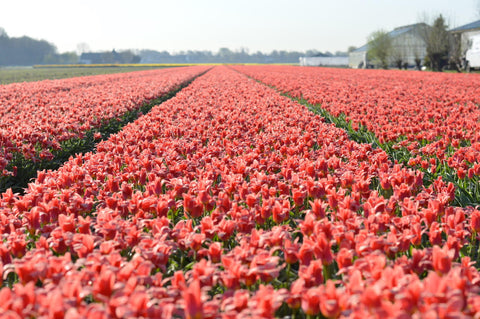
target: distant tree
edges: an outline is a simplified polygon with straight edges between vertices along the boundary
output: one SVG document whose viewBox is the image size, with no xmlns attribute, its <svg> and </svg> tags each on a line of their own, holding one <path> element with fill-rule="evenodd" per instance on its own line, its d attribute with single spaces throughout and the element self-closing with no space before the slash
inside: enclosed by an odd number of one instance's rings
<svg viewBox="0 0 480 319">
<path fill-rule="evenodd" d="M 17 38 L 16 37 L 10 38 L 5 35 L 0 37 L 0 65 L 11 65 L 24 66 L 44 63 L 46 57 L 56 54 L 56 47 L 44 40 L 36 40 L 25 36 Z"/>
<path fill-rule="evenodd" d="M 256 51 L 252 56 L 253 63 L 266 63 L 266 58 L 265 54 L 260 51 Z"/>
<path fill-rule="evenodd" d="M 404 65 L 406 58 L 406 54 L 404 46 L 399 45 L 397 46 L 392 46 L 391 55 L 391 59 L 396 67 L 399 69 L 401 69 Z"/>
<path fill-rule="evenodd" d="M 450 33 L 449 36 L 449 61 L 448 61 L 450 68 L 454 69 L 458 72 L 461 72 L 463 68 L 463 62 L 465 54 L 465 48 L 467 47 L 466 38 L 462 39 L 461 33 Z"/>
<path fill-rule="evenodd" d="M 426 28 L 423 36 L 426 44 L 426 57 L 428 62 L 430 66 L 433 71 L 442 71 L 445 66 L 447 66 L 449 59 L 449 55 L 451 48 L 451 44 L 448 31 L 447 32 L 448 27 L 442 15 L 439 15 L 434 21 L 432 28 Z"/>
<path fill-rule="evenodd" d="M 379 64 L 381 68 L 387 69 L 389 65 L 389 59 L 391 54 L 392 48 L 392 41 L 390 37 L 386 31 L 382 30 L 379 30 L 374 32 L 367 38 L 368 46 L 367 56 L 369 60 L 373 60 L 377 64 Z"/>
<path fill-rule="evenodd" d="M 0 37 L 8 37 L 8 36 L 4 28 L 0 27 Z"/>
<path fill-rule="evenodd" d="M 305 53 L 306 56 L 315 56 L 320 53 L 318 50 L 314 49 L 309 49 L 311 50 L 307 50 Z"/>
<path fill-rule="evenodd" d="M 415 50 L 414 53 L 414 57 L 415 65 L 417 70 L 422 70 L 422 58 L 420 56 L 420 52 L 417 50 Z"/>
<path fill-rule="evenodd" d="M 138 55 L 134 55 L 133 59 L 132 59 L 131 63 L 135 63 L 136 64 L 141 62 L 141 57 Z"/>
<path fill-rule="evenodd" d="M 248 48 L 243 47 L 238 50 L 236 50 L 234 55 L 236 60 L 239 61 L 248 61 L 249 59 L 249 57 Z M 278 55 L 280 57 L 281 52 L 279 52 Z"/>
<path fill-rule="evenodd" d="M 138 63 L 140 59 L 139 56 L 135 55 L 133 51 L 131 50 L 127 50 L 123 51 L 120 51 L 119 54 L 119 59 L 121 62 L 122 63 Z"/>
<path fill-rule="evenodd" d="M 348 52 L 349 53 L 354 51 L 358 48 L 355 46 L 349 46 L 347 50 Z"/>
<path fill-rule="evenodd" d="M 60 60 L 62 64 L 73 64 L 78 63 L 78 55 L 75 53 L 77 52 L 65 52 L 61 54 L 59 54 Z"/>
<path fill-rule="evenodd" d="M 279 62 L 284 61 L 288 59 L 288 52 L 284 50 L 280 50 L 282 51 L 279 51 L 279 55 L 278 60 Z"/>
<path fill-rule="evenodd" d="M 108 51 L 102 52 L 102 57 L 101 55 L 102 63 L 112 64 L 115 63 L 119 62 L 117 61 L 116 60 L 116 54 L 115 50 L 111 50 L 113 51 Z"/>
<path fill-rule="evenodd" d="M 56 54 L 51 54 L 45 57 L 43 62 L 47 64 L 74 64 L 78 63 L 78 55 L 74 52 L 64 52 L 66 53 Z"/>
<path fill-rule="evenodd" d="M 217 55 L 220 60 L 220 62 L 227 63 L 232 61 L 232 57 L 233 53 L 230 49 L 223 47 L 225 48 L 220 48 Z"/>
</svg>

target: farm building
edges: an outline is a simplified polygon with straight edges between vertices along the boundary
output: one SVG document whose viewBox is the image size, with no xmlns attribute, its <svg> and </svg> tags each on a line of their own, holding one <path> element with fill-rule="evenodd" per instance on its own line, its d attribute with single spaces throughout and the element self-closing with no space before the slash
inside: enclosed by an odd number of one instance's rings
<svg viewBox="0 0 480 319">
<path fill-rule="evenodd" d="M 80 57 L 79 62 L 81 64 L 91 64 L 114 63 L 124 63 L 122 57 L 119 53 L 114 50 L 110 51 L 112 52 L 105 51 L 107 52 L 90 52 L 82 53 Z"/>
<path fill-rule="evenodd" d="M 300 66 L 348 66 L 349 62 L 349 57 L 347 56 L 323 56 L 321 57 L 300 57 L 299 59 Z"/>
<path fill-rule="evenodd" d="M 461 57 L 465 57 L 465 52 L 470 48 L 471 42 L 472 37 L 480 35 L 480 20 L 470 23 L 450 30 L 450 32 L 454 37 L 456 39 L 456 43 L 460 45 L 459 52 Z"/>
<path fill-rule="evenodd" d="M 367 57 L 368 45 L 366 44 L 361 47 L 356 49 L 353 51 L 349 53 L 349 67 L 354 68 L 366 68 L 367 66 Z"/>
<path fill-rule="evenodd" d="M 415 66 L 422 62 L 426 54 L 426 44 L 423 35 L 429 26 L 424 23 L 415 24 L 399 27 L 388 33 L 392 40 L 392 51 L 390 64 L 394 65 L 397 61 L 401 61 L 401 65 L 406 64 L 410 67 Z M 349 66 L 352 68 L 365 68 L 369 66 L 369 63 L 367 55 L 368 49 L 368 44 L 366 44 L 361 47 L 353 51 L 349 55 Z"/>
</svg>

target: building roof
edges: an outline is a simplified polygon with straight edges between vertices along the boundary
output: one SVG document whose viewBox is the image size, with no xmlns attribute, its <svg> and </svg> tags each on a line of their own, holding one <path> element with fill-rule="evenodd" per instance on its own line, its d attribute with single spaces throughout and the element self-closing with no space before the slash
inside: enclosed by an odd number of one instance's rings
<svg viewBox="0 0 480 319">
<path fill-rule="evenodd" d="M 403 34 L 411 31 L 418 27 L 425 26 L 427 25 L 424 23 L 418 23 L 416 24 L 409 25 L 398 27 L 388 33 L 388 34 L 391 38 L 395 38 Z M 368 43 L 353 51 L 354 52 L 359 52 L 368 51 Z"/>
<path fill-rule="evenodd" d="M 368 51 L 368 44 L 366 44 L 352 51 L 353 52 L 361 52 Z"/>
<path fill-rule="evenodd" d="M 396 28 L 392 31 L 387 34 L 392 38 L 394 38 L 410 31 L 416 27 L 418 25 L 408 25 L 406 26 L 398 27 Z"/>
<path fill-rule="evenodd" d="M 480 20 L 478 20 L 464 25 L 450 30 L 452 32 L 460 32 L 477 29 L 480 29 Z"/>
</svg>

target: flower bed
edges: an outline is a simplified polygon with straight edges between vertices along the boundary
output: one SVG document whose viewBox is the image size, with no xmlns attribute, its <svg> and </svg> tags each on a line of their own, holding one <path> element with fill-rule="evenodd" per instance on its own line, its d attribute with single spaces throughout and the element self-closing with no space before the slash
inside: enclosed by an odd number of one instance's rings
<svg viewBox="0 0 480 319">
<path fill-rule="evenodd" d="M 471 316 L 480 311 L 479 274 L 471 262 L 478 257 L 479 211 L 472 208 L 454 208 L 449 205 L 454 195 L 453 185 L 438 179 L 430 187 L 423 187 L 423 173 L 393 164 L 383 150 L 349 140 L 345 131 L 327 123 L 319 116 L 271 89 L 225 67 L 215 67 L 172 98 L 97 146 L 97 152 L 75 156 L 57 171 L 40 172 L 23 197 L 4 192 L 0 204 L 1 232 L 0 260 L 3 265 L 3 287 L 0 291 L 0 310 L 12 317 L 49 317 L 88 318 L 159 317 L 214 318 L 293 316 L 356 317 L 424 317 L 437 314 L 448 316 Z"/>
<path fill-rule="evenodd" d="M 303 68 L 288 66 L 237 66 L 236 69 L 297 99 L 303 100 L 344 128 L 351 129 L 358 138 L 380 145 L 391 157 L 422 171 L 433 181 L 440 175 L 446 181 L 453 182 L 457 189 L 457 205 L 480 205 L 480 190 L 478 186 L 480 177 L 480 77 L 473 74 L 446 74 L 442 73 L 371 70 L 334 69 L 322 68 Z"/>
<path fill-rule="evenodd" d="M 83 77 L 60 80 L 47 80 L 38 82 L 18 83 L 0 86 L 0 175 L 15 174 L 15 167 L 9 167 L 9 163 L 17 154 L 28 160 L 38 161 L 44 159 L 49 160 L 53 158 L 52 152 L 60 149 L 63 142 L 84 137 L 86 132 L 106 124 L 113 119 L 118 119 L 128 112 L 139 108 L 147 102 L 160 97 L 175 89 L 207 69 L 207 67 L 193 67 L 189 68 L 180 68 Z"/>
</svg>

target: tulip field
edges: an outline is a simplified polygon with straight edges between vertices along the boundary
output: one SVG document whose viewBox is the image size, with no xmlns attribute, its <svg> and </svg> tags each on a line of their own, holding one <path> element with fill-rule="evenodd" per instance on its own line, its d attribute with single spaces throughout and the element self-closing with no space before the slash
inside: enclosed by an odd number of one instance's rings
<svg viewBox="0 0 480 319">
<path fill-rule="evenodd" d="M 189 67 L 0 86 L 0 145 L 4 174 L 16 177 L 9 161 L 17 155 L 29 160 L 48 160 L 71 139 L 82 138 L 85 133 L 191 81 L 174 96 L 98 143 L 92 152 L 73 154 L 58 170 L 38 171 L 21 195 L 8 188 L 0 197 L 0 273 L 3 279 L 0 289 L 0 318 L 432 318 L 480 318 L 480 219 L 478 183 L 480 176 L 480 137 L 479 132 L 480 76 L 474 75 L 441 74 L 424 72 L 331 69 L 285 66 L 195 66 Z"/>
<path fill-rule="evenodd" d="M 266 84 L 270 85 L 296 99 L 302 100 L 315 108 L 320 107 L 322 113 L 334 118 L 333 122 L 341 123 L 344 128 L 349 127 L 360 140 L 377 144 L 387 151 L 396 159 L 424 172 L 432 181 L 441 175 L 444 180 L 455 184 L 457 191 L 456 204 L 463 206 L 468 205 L 480 205 L 480 107 L 480 77 L 466 74 L 445 74 L 395 71 L 385 72 L 378 70 L 360 70 L 356 71 L 336 69 L 298 68 L 283 66 L 271 66 L 269 67 L 239 67 L 241 71 Z"/>
<path fill-rule="evenodd" d="M 9 182 L 4 176 L 14 175 L 20 178 L 24 172 L 25 161 L 36 162 L 44 160 L 50 161 L 60 154 L 62 149 L 74 146 L 89 133 L 96 139 L 103 137 L 100 128 L 107 129 L 115 125 L 123 116 L 135 114 L 140 106 L 147 102 L 164 95 L 192 79 L 196 75 L 205 71 L 208 67 L 195 67 L 191 68 L 158 70 L 73 78 L 65 80 L 44 81 L 27 83 L 16 83 L 0 87 L 0 189 Z"/>
<path fill-rule="evenodd" d="M 124 73 L 128 72 L 155 69 L 170 67 L 170 65 L 146 64 L 138 65 L 109 65 L 85 64 L 83 65 L 36 65 L 31 68 L 5 67 L 1 69 L 0 76 L 0 84 L 6 84 L 18 82 L 26 82 L 39 81 L 47 79 L 62 79 L 76 77 L 81 77 L 94 75 L 120 73 Z"/>
<path fill-rule="evenodd" d="M 0 86 L 0 115 L 1 143 L 2 151 L 0 159 L 0 170 L 4 170 L 13 154 L 20 153 L 28 159 L 33 158 L 52 158 L 51 150 L 60 149 L 60 143 L 73 138 L 82 136 L 87 130 L 99 126 L 106 121 L 117 117 L 143 103 L 166 93 L 201 71 L 193 68 L 188 70 L 166 69 L 159 71 L 148 71 L 98 76 L 72 78 L 67 80 L 59 80 L 24 83 L 16 83 L 8 85 Z"/>
</svg>

